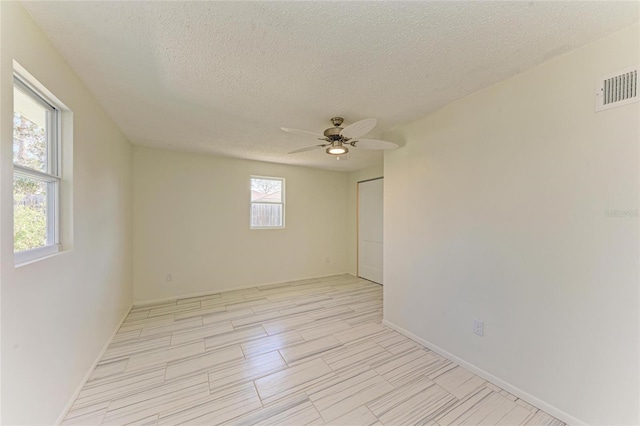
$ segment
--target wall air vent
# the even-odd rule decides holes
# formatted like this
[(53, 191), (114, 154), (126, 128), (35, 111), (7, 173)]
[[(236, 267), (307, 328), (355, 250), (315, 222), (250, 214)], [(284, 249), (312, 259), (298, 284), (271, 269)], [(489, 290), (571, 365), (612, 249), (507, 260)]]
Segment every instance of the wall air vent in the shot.
[(632, 68), (627, 69), (601, 77), (597, 82), (596, 87), (596, 103), (595, 110), (596, 112), (620, 106), (639, 101), (638, 90), (638, 72), (640, 67), (637, 66)]

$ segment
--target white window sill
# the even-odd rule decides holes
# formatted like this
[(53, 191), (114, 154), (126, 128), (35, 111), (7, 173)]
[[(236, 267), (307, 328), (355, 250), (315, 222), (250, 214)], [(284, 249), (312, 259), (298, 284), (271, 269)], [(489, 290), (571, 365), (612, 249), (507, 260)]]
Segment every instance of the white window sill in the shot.
[(60, 245), (58, 244), (51, 245), (37, 248), (17, 253), (14, 253), (14, 257), (15, 267), (20, 267), (25, 266), (38, 261), (43, 260), (56, 255), (60, 252)]

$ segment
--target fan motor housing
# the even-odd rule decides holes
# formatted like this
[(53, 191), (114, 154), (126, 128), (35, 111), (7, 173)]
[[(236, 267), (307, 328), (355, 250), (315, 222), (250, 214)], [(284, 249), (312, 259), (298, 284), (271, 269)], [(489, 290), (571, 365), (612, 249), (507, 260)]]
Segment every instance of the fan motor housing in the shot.
[(333, 127), (326, 129), (324, 132), (324, 136), (331, 140), (337, 140), (341, 139), (340, 132), (343, 128), (341, 127)]

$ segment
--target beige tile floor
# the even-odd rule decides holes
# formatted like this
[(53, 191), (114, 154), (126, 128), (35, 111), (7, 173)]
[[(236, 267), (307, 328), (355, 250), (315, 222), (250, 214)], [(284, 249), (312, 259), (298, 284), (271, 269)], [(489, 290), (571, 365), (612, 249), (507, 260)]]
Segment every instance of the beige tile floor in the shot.
[(214, 294), (133, 308), (73, 405), (63, 424), (108, 425), (174, 425), (183, 424), (296, 425), (319, 424), (346, 425), (564, 425), (560, 421), (381, 324), (382, 316), (382, 287), (346, 274)]

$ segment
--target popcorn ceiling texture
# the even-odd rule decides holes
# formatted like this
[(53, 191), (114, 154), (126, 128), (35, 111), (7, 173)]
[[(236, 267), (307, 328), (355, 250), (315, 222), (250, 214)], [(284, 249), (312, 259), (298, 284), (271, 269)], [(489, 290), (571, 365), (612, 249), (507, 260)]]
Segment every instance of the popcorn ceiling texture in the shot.
[(354, 149), (349, 161), (338, 161), (319, 150), (287, 156), (288, 151), (318, 143), (314, 140), (283, 133), (279, 127), (292, 127), (320, 133), (329, 126), (331, 116), (344, 116), (346, 125), (370, 116), (380, 120), (371, 137), (380, 137), (384, 131), (419, 118), (448, 103), (638, 21), (639, 2), (595, 2), (26, 2), (22, 3), (119, 126), (133, 143), (158, 147), (337, 170), (356, 170), (382, 162), (382, 153)]

